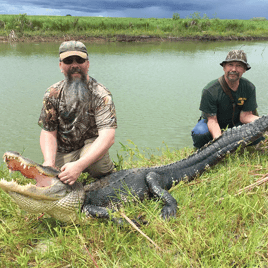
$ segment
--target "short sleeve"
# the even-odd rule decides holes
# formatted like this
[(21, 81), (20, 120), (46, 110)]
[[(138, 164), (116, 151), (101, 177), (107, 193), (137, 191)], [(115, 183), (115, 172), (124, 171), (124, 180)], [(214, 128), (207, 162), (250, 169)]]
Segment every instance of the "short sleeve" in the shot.
[(52, 131), (57, 130), (59, 122), (58, 121), (58, 112), (57, 112), (55, 99), (52, 97), (51, 96), (51, 89), (49, 89), (45, 94), (43, 100), (43, 107), (42, 107), (40, 116), (38, 121), (38, 125), (42, 128), (47, 131)]
[(117, 127), (117, 123), (115, 107), (113, 100), (111, 95), (110, 94), (101, 98), (96, 108), (95, 115), (95, 119), (97, 127), (100, 131), (100, 129), (109, 128), (115, 128)]

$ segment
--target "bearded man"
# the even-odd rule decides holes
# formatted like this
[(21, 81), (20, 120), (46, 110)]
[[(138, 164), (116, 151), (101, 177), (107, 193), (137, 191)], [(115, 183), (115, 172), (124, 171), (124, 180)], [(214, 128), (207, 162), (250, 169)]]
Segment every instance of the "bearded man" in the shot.
[(60, 168), (61, 172), (58, 176), (62, 182), (72, 185), (75, 182), (82, 172), (87, 172), (93, 177), (98, 178), (112, 172), (114, 166), (109, 156), (109, 148), (113, 145), (115, 137), (115, 131), (117, 124), (115, 108), (111, 94), (107, 88), (88, 75), (89, 64), (87, 48), (82, 42), (76, 41), (68, 41), (61, 44), (59, 48), (59, 57), (60, 61), (59, 66), (65, 77), (65, 79), (49, 87), (44, 96), (43, 105), (38, 123), (42, 128), (40, 136), (40, 144), (44, 159), (43, 165)]
[[(225, 129), (251, 122), (258, 118), (256, 111), (257, 106), (255, 86), (251, 82), (241, 76), (252, 67), (247, 62), (247, 58), (245, 52), (241, 50), (232, 50), (227, 55), (226, 59), (219, 64), (223, 67), (224, 75), (218, 79), (211, 82), (203, 89), (200, 106), (202, 114), (198, 122), (191, 132), (194, 147), (200, 148), (211, 140), (220, 136)], [(256, 144), (265, 138), (262, 137), (253, 143)]]

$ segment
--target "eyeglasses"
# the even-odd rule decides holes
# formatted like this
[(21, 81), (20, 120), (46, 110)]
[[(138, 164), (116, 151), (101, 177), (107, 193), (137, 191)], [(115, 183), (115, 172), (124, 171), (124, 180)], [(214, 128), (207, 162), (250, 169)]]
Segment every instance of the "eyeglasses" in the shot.
[(69, 65), (73, 63), (74, 61), (79, 64), (81, 64), (85, 63), (86, 59), (79, 57), (68, 57), (64, 59), (61, 61), (65, 64)]

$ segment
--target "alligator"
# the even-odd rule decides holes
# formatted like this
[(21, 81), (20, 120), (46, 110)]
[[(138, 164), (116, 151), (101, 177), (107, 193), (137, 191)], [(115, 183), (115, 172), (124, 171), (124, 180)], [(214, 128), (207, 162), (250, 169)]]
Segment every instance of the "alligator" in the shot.
[(65, 222), (79, 222), (79, 213), (82, 212), (88, 217), (111, 218), (111, 212), (117, 209), (120, 204), (127, 201), (132, 198), (132, 200), (156, 197), (163, 201), (164, 205), (161, 214), (164, 219), (174, 216), (175, 218), (177, 211), (177, 202), (168, 191), (173, 186), (177, 184), (181, 181), (190, 181), (199, 176), (208, 168), (216, 164), (227, 154), (249, 145), (262, 136), (264, 132), (268, 130), (268, 115), (261, 117), (250, 123), (228, 129), (223, 134), (192, 154), (188, 157), (179, 161), (166, 165), (154, 167), (131, 169), (127, 169), (115, 172), (101, 178), (85, 186), (80, 182), (76, 182), (72, 185), (65, 184), (58, 179), (59, 171), (53, 168), (40, 165), (31, 160), (20, 155), (19, 153), (10, 151), (5, 153), (3, 157), (10, 171), (20, 171), (24, 177), (36, 180), (36, 184), (31, 183), (23, 186), (14, 180), (10, 181), (3, 179), (0, 180), (0, 187), (13, 198), (19, 207), (24, 210), (31, 213), (46, 213), (52, 217)]

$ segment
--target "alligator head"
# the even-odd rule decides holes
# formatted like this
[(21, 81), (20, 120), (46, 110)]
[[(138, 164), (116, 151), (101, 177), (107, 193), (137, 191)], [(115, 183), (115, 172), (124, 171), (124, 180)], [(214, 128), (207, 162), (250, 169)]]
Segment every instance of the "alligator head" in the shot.
[(3, 179), (0, 180), (0, 187), (11, 196), (21, 209), (31, 213), (46, 213), (50, 216), (65, 222), (76, 222), (78, 218), (78, 213), (84, 201), (85, 193), (82, 184), (77, 182), (71, 186), (63, 183), (57, 177), (59, 171), (53, 168), (40, 165), (22, 156), (16, 152), (9, 151), (4, 154), (3, 158), (7, 165), (10, 171), (18, 171), (27, 178), (32, 179), (37, 183), (35, 185), (31, 183), (23, 186), (14, 181), (7, 181)]

